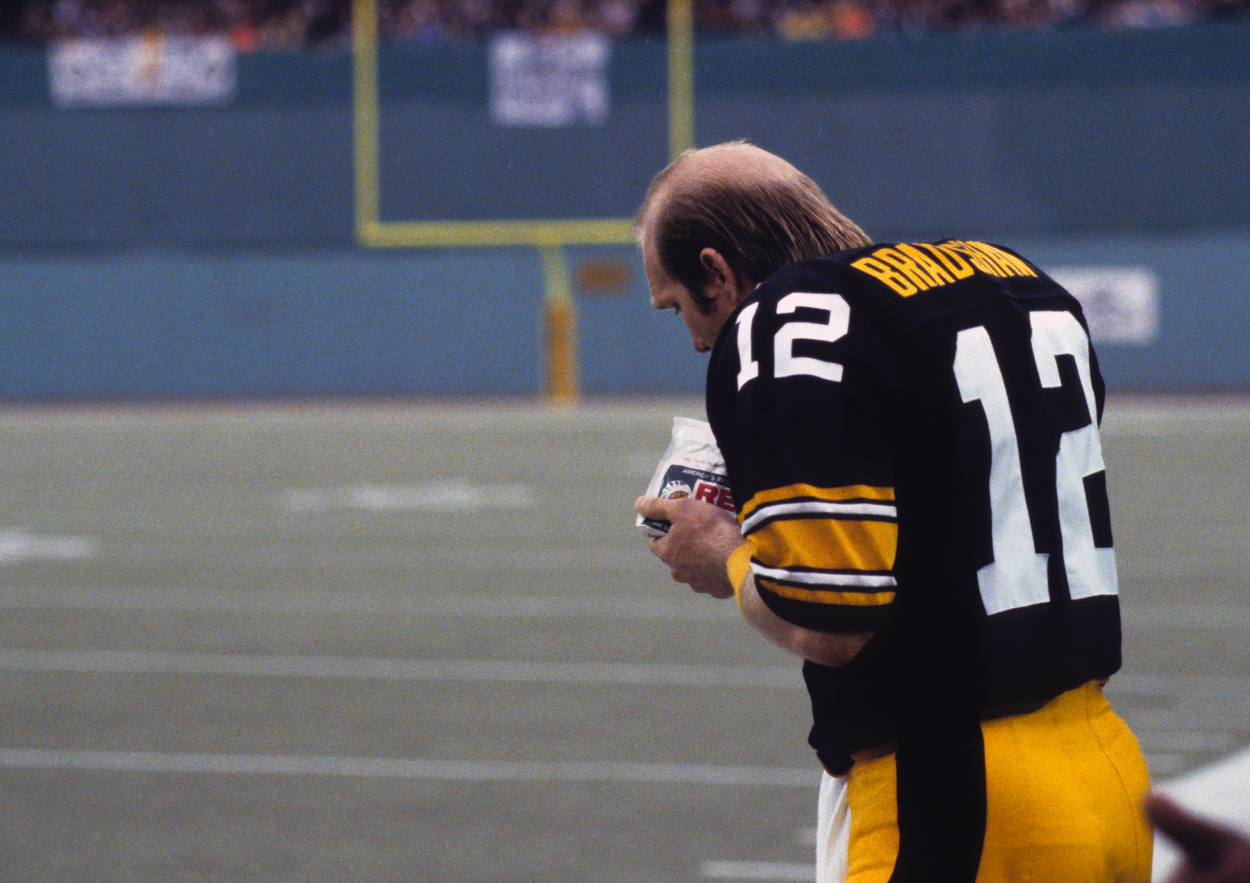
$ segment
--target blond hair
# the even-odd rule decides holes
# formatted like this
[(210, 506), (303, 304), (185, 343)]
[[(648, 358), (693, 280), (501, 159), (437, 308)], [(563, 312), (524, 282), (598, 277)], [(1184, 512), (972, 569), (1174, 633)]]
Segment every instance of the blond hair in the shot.
[[(660, 267), (690, 291), (697, 303), (701, 303), (706, 271), (699, 256), (706, 247), (719, 252), (735, 271), (754, 284), (792, 263), (872, 243), (870, 238), (832, 205), (815, 181), (784, 161), (743, 141), (685, 153), (654, 177), (634, 223), (638, 235), (651, 237)], [(745, 159), (746, 168), (728, 168), (720, 160)]]

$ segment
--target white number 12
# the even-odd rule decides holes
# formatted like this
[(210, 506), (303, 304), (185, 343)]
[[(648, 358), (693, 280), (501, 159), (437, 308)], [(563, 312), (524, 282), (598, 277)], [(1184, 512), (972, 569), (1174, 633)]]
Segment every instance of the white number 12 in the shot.
[[(1031, 520), (1024, 493), (1023, 474), (1011, 407), (1001, 370), (986, 328), (979, 326), (958, 333), (953, 371), (964, 402), (980, 401), (988, 423), (991, 444), (990, 497), (993, 562), (978, 570), (979, 589), (988, 615), (1050, 601), (1047, 573), (1048, 555), (1035, 552)], [(1098, 433), (1094, 422), (1062, 435), (1056, 461), (1056, 485), (1065, 570), (1072, 599), (1117, 594), (1117, 581), (1113, 549), (1095, 547), (1091, 519), (1083, 479), (1104, 469)], [(1097, 414), (1091, 378), (1088, 339), (1076, 318), (1068, 312), (1048, 311), (1030, 313), (1033, 353), (1044, 388), (1062, 386), (1056, 359), (1064, 354), (1075, 357), (1083, 395), (1090, 415)]]
[[(794, 292), (783, 297), (777, 302), (776, 313), (780, 315), (793, 313), (800, 308), (809, 308), (825, 312), (827, 317), (825, 322), (786, 322), (774, 335), (774, 373), (777, 378), (805, 375), (835, 382), (841, 381), (844, 372), (841, 364), (812, 357), (794, 355), (795, 341), (806, 340), (833, 342), (846, 335), (849, 327), (850, 309), (844, 298), (837, 294), (826, 293)], [(736, 319), (740, 369), (737, 379), (739, 389), (759, 375), (759, 363), (754, 359), (751, 339), (753, 322), (759, 305), (757, 301), (745, 307)]]

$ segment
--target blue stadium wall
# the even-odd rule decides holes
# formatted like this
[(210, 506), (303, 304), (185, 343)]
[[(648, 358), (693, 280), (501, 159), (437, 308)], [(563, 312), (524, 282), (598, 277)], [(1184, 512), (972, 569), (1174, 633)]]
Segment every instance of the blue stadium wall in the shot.
[[(542, 390), (542, 276), (539, 256), (529, 249), (369, 250), (354, 242), (350, 58), (307, 53), (241, 56), (237, 99), (228, 107), (59, 110), (50, 105), (44, 54), (12, 48), (0, 54), (0, 387), (0, 401), (346, 394), (531, 395)], [(979, 237), (1012, 246), (1045, 267), (1147, 267), (1160, 283), (1160, 334), (1148, 344), (1103, 344), (1099, 354), (1112, 389), (1245, 390), (1250, 382), (1250, 25), (1228, 24), (1182, 29), (872, 39), (857, 43), (701, 42), (696, 51), (696, 143), (746, 137), (809, 170), (837, 203), (876, 238)], [(485, 49), (385, 49), (381, 61), (382, 216), (384, 220), (628, 217), (667, 152), (664, 45), (642, 40), (614, 44), (609, 73), (611, 114), (603, 125), (551, 130), (500, 127), (491, 122)], [(638, 258), (626, 247), (571, 247), (569, 252), (580, 323), (581, 388), (587, 393), (697, 392), (704, 369), (678, 322), (650, 311)]]

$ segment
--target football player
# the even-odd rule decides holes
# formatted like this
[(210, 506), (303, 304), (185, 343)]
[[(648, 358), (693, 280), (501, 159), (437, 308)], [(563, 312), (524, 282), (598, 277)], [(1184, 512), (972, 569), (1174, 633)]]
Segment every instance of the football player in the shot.
[(1007, 248), (968, 240), (876, 244), (833, 207), (811, 179), (774, 154), (740, 141), (686, 153), (654, 179), (635, 222), (654, 307), (680, 315), (698, 352), (709, 353), (706, 412), (727, 467), (735, 514), (693, 499), (640, 498), (638, 513), (673, 525), (650, 545), (675, 579), (716, 598), (736, 598), (748, 623), (801, 658), (815, 716), (809, 740), (827, 776), (822, 789), (818, 870), (821, 881), (971, 883), (1149, 881), (1153, 836), (1140, 808), (1150, 783), (1137, 740), (1104, 699), (1102, 686), (1120, 667), (1120, 622), (1106, 480), (1098, 434), (1105, 392), (1080, 305), (1041, 270)]

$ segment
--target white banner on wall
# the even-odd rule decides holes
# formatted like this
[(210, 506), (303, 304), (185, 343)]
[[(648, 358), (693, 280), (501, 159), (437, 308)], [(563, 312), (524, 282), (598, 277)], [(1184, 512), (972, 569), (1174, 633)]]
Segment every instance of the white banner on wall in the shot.
[(214, 105), (229, 103), (234, 97), (237, 86), (237, 70), (235, 53), (226, 37), (174, 37), (152, 36), (114, 39), (96, 38), (59, 41), (51, 46), (49, 56), (49, 82), (53, 104), (63, 108), (161, 104)]
[(607, 76), (610, 40), (600, 33), (557, 37), (502, 33), (492, 37), (490, 48), (490, 96), (492, 116), (497, 123), (508, 126), (559, 127), (602, 124), (607, 120), (609, 107)]
[(1155, 273), (1147, 268), (1096, 267), (1092, 268), (1062, 268), (1048, 273), (1080, 301), (1090, 327), (1091, 339), (1097, 342), (1146, 346), (1155, 341), (1159, 334), (1159, 282)]

